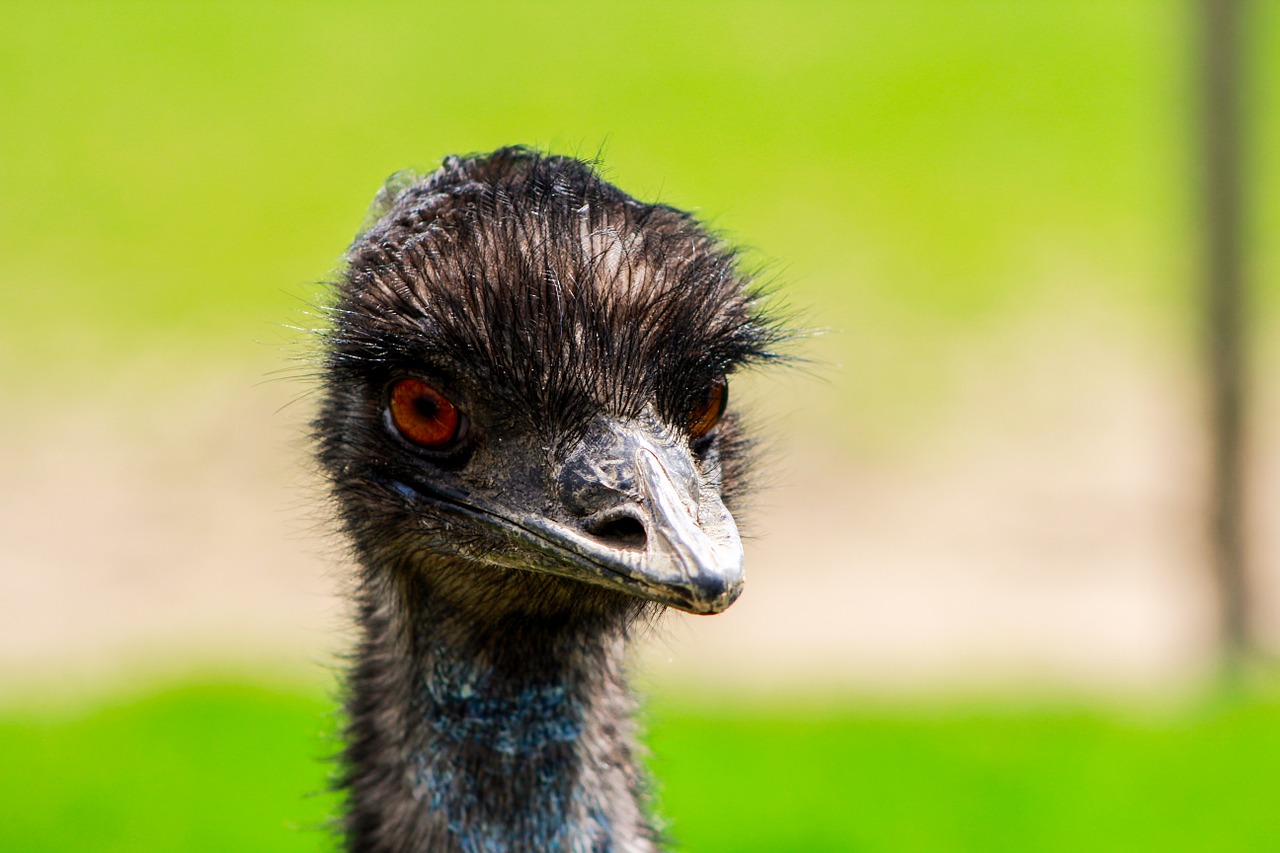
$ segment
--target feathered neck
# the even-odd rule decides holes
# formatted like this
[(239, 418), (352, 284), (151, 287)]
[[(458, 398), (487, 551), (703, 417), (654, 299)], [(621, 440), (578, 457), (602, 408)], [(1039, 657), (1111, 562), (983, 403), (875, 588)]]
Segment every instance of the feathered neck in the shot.
[[(361, 641), (348, 687), (348, 746), (344, 754), (349, 809), (346, 826), (348, 850), (364, 853), (543, 851), (653, 851), (658, 847), (645, 808), (647, 779), (635, 752), (632, 696), (626, 684), (623, 659), (628, 619), (622, 615), (581, 617), (482, 612), (454, 601), (424, 573), (366, 574), (358, 594)], [(444, 564), (436, 572), (477, 572), (476, 566)]]

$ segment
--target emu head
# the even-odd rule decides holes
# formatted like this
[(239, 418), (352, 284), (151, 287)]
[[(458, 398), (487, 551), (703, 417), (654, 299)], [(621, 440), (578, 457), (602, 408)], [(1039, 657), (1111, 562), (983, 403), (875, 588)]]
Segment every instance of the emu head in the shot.
[(368, 226), (349, 250), (327, 339), (324, 401), (316, 425), (321, 460), (365, 570), (380, 582), (423, 577), (435, 593), (482, 606), (545, 612), (587, 607), (638, 611), (655, 602), (695, 613), (717, 613), (735, 601), (743, 586), (743, 553), (730, 507), (741, 489), (749, 448), (727, 403), (729, 374), (770, 356), (777, 334), (729, 250), (682, 211), (634, 201), (578, 161), (516, 148), (468, 158), (451, 158), (433, 175), (389, 184), (375, 201)]

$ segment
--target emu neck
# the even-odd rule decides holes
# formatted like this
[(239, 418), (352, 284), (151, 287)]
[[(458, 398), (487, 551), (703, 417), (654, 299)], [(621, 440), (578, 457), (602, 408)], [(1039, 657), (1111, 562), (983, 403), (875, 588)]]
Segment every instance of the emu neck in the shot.
[(360, 617), (363, 639), (350, 685), (346, 786), (349, 791), (348, 844), (352, 851), (476, 851), (649, 851), (657, 849), (643, 804), (646, 779), (637, 761), (633, 742), (632, 701), (624, 676), (625, 618), (536, 614), (461, 606), (427, 579), (388, 580), (372, 576), (363, 584)]

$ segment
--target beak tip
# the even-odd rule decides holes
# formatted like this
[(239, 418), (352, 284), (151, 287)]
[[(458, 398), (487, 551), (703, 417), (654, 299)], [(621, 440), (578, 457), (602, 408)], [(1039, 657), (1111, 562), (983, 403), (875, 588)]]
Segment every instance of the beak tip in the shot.
[(745, 577), (739, 565), (736, 571), (724, 574), (706, 575), (701, 576), (692, 592), (680, 609), (695, 615), (713, 615), (721, 613), (727, 609), (740, 597), (745, 585)]

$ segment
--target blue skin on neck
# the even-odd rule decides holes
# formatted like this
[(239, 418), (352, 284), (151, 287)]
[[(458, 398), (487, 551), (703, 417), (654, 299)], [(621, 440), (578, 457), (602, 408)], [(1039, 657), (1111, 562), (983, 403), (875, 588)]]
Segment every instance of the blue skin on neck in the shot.
[(442, 740), (486, 746), (506, 757), (534, 756), (553, 743), (570, 743), (582, 734), (582, 709), (579, 702), (569, 696), (564, 686), (553, 684), (527, 687), (511, 695), (486, 695), (473, 690), (449, 691), (431, 690), (430, 703), (435, 711), (433, 725), (436, 735)]
[[(494, 853), (517, 850), (589, 850), (606, 853), (611, 849), (609, 820), (598, 802), (587, 801), (577, 810), (574, 802), (590, 798), (591, 792), (566, 786), (561, 772), (568, 757), (555, 746), (575, 743), (583, 733), (585, 708), (563, 683), (527, 684), (510, 693), (486, 683), (487, 678), (460, 665), (438, 662), (422, 691), (422, 713), (432, 735), (432, 746), (413, 757), (417, 788), (425, 796), (432, 810), (441, 813), (464, 853)], [(495, 771), (521, 786), (519, 801), (526, 803), (524, 814), (506, 813), (496, 820), (482, 802), (481, 782), (456, 765), (461, 750), (481, 757)], [(574, 812), (588, 816), (583, 820), (570, 820)]]

